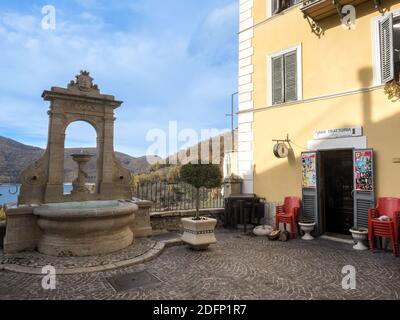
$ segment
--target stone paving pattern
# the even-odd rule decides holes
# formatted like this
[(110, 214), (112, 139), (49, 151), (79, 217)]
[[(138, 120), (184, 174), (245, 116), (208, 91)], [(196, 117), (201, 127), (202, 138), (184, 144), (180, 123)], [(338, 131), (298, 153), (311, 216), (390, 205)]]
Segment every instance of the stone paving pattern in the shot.
[[(218, 243), (205, 252), (192, 251), (185, 246), (168, 248), (156, 259), (139, 265), (102, 272), (57, 276), (57, 288), (53, 290), (43, 290), (41, 286), (41, 276), (14, 273), (6, 271), (0, 271), (0, 299), (227, 299), (231, 300), (240, 299), (400, 299), (400, 258), (393, 257), (390, 252), (377, 252), (373, 254), (367, 251), (354, 251), (351, 245), (320, 239), (308, 242), (298, 239), (285, 242), (273, 242), (265, 238), (253, 237), (225, 231), (218, 231), (217, 235)], [(116, 292), (106, 278), (142, 270), (146, 270), (161, 280), (161, 283), (121, 292)], [(357, 272), (357, 288), (353, 290), (343, 290), (341, 284), (344, 275), (340, 272), (345, 265), (353, 265)]]
[(13, 254), (4, 254), (0, 250), (0, 264), (13, 264), (21, 266), (40, 268), (47, 265), (51, 265), (57, 268), (79, 268), (99, 266), (134, 258), (143, 255), (156, 245), (156, 241), (146, 238), (138, 238), (134, 240), (134, 244), (117, 252), (90, 257), (55, 257), (42, 254), (38, 252), (25, 252)]

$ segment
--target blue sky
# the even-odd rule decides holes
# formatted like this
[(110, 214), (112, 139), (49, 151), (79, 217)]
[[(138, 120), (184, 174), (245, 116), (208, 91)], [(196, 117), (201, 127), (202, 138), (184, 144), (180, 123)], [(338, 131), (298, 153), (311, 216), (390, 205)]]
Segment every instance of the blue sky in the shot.
[[(228, 129), (231, 121), (224, 115), (230, 111), (230, 95), (237, 90), (237, 56), (238, 0), (232, 0), (52, 0), (1, 0), (0, 8), (0, 135), (12, 138), (24, 143), (44, 147), (47, 140), (48, 118), (46, 112), (49, 104), (41, 99), (41, 92), (54, 86), (66, 86), (82, 68), (90, 71), (102, 93), (111, 94), (125, 103), (116, 113), (115, 149), (136, 156), (144, 155), (150, 143), (146, 141), (146, 133), (155, 127), (168, 131), (168, 121), (178, 121), (178, 129), (191, 128), (197, 130), (211, 128)], [(67, 146), (85, 146), (94, 145), (95, 135), (91, 127), (77, 123), (67, 130)], [(45, 30), (41, 29), (42, 7), (50, 4), (56, 8), (56, 30)]]

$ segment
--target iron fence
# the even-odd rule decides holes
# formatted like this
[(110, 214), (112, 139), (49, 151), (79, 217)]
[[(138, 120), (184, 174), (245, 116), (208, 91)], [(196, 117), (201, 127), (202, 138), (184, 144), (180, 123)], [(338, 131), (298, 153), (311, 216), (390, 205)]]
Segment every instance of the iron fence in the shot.
[[(153, 203), (153, 212), (157, 212), (181, 210), (188, 210), (196, 208), (196, 189), (190, 185), (182, 182), (170, 182), (163, 181), (159, 182), (147, 182), (139, 184), (133, 187), (133, 192), (135, 197), (140, 199), (152, 201)], [(212, 188), (214, 189), (200, 188), (200, 209), (211, 208), (224, 208), (224, 199), (221, 190), (223, 188)]]

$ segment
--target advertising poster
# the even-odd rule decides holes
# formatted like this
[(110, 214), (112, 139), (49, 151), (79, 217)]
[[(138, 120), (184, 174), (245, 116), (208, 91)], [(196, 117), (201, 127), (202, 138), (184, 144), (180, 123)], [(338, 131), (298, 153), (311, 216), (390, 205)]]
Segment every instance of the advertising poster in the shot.
[(303, 153), (302, 156), (302, 187), (305, 188), (315, 188), (317, 187), (316, 166), (316, 153)]
[(354, 169), (355, 189), (359, 191), (373, 191), (373, 150), (366, 150), (364, 151), (356, 151), (354, 154)]

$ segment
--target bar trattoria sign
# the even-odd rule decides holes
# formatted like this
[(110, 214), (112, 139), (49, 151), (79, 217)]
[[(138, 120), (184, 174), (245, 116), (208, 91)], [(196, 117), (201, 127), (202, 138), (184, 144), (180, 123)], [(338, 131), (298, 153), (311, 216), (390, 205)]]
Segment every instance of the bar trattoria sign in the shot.
[(314, 132), (314, 139), (329, 139), (336, 138), (353, 137), (362, 136), (362, 127), (350, 127), (348, 128), (340, 128), (328, 129), (318, 130)]

